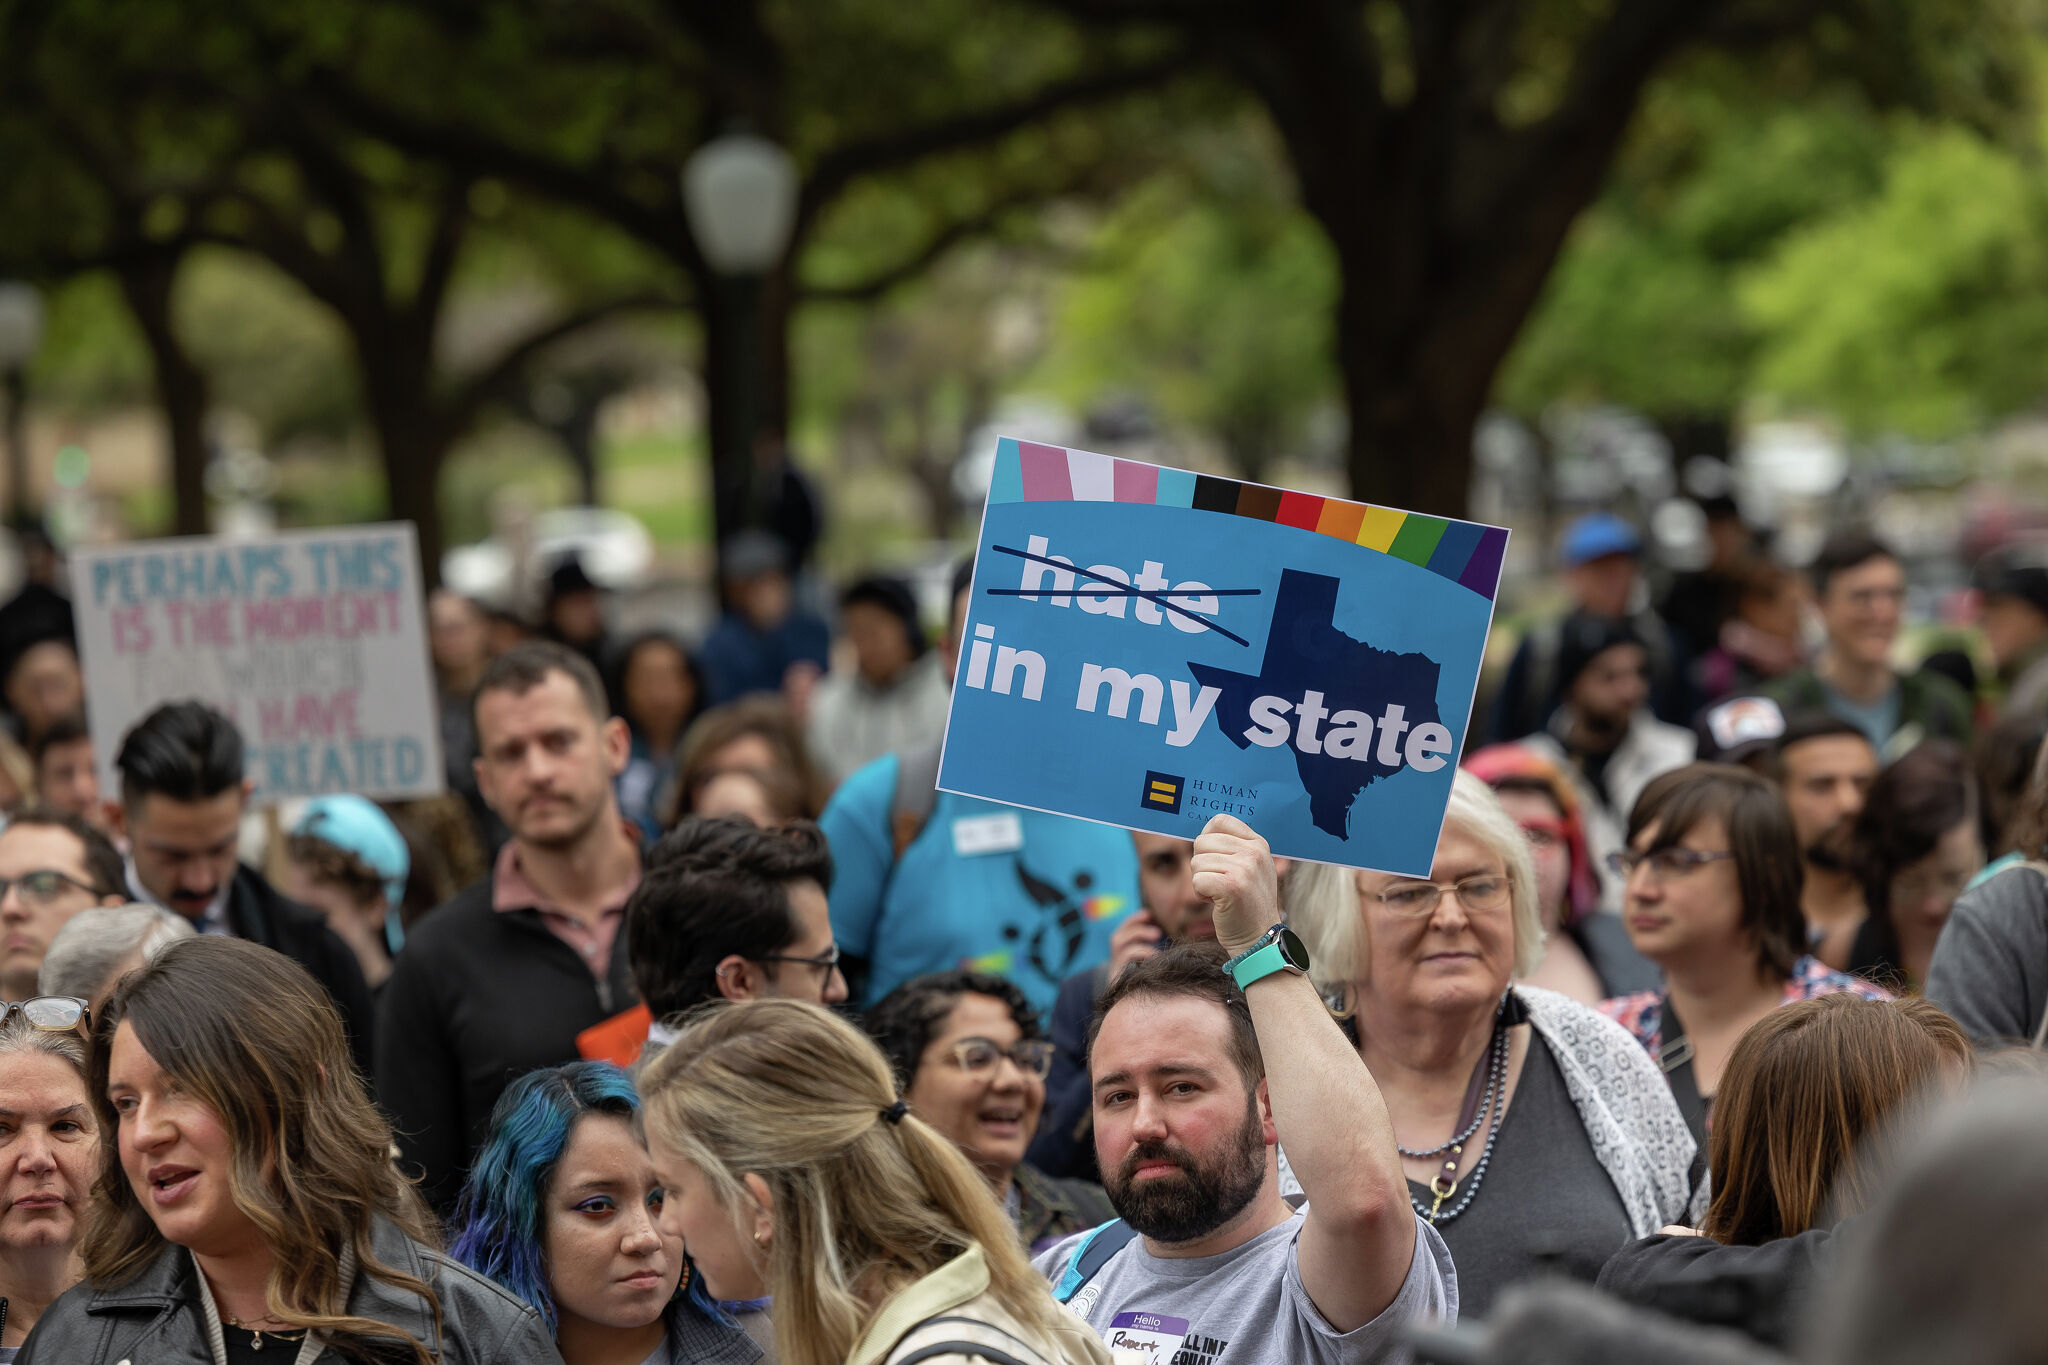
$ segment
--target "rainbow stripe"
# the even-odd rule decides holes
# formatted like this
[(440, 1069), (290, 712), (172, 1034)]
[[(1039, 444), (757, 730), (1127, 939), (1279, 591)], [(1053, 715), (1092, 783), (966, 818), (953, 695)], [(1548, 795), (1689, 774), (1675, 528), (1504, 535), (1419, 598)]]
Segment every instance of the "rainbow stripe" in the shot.
[(1281, 524), (1344, 540), (1423, 568), (1491, 600), (1496, 596), (1508, 533), (1501, 528), (1290, 491), (1005, 437), (1000, 439), (989, 501), (996, 503), (1055, 501), (1117, 502), (1200, 510)]
[(1114, 915), (1123, 909), (1126, 898), (1120, 895), (1098, 895), (1087, 899), (1081, 904), (1085, 918), (1091, 921), (1099, 921)]

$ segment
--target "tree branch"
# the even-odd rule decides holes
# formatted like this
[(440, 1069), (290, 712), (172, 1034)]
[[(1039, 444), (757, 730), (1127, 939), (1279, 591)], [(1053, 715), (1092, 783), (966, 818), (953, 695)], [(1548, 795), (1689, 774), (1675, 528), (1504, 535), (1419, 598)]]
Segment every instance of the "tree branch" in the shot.
[(863, 176), (901, 167), (939, 153), (962, 150), (997, 140), (1068, 106), (1114, 98), (1165, 82), (1196, 65), (1194, 48), (1182, 45), (1164, 56), (1134, 66), (1095, 73), (1048, 85), (1024, 99), (893, 134), (845, 144), (821, 155), (804, 184), (797, 217), (796, 237), (800, 240), (806, 227), (853, 181)]
[(832, 285), (800, 285), (796, 292), (799, 302), (869, 303), (922, 274), (958, 244), (991, 231), (999, 219), (1018, 208), (1044, 196), (1036, 191), (1005, 196), (984, 207), (981, 212), (955, 221), (936, 232), (917, 251), (855, 283)]
[(250, 214), (254, 223), (252, 230), (238, 230), (215, 222), (193, 229), (197, 240), (247, 251), (268, 259), (315, 296), (333, 308), (353, 330), (365, 323), (358, 300), (346, 286), (341, 272), (306, 245), (302, 235), (281, 217), (275, 206), (243, 189), (231, 189), (218, 196), (217, 205), (236, 205)]
[(451, 172), (445, 185), (418, 283), (408, 309), (415, 326), (438, 318), (463, 245), (468, 223), (467, 195), (471, 180), (459, 172)]
[(514, 343), (486, 368), (466, 380), (441, 407), (439, 418), (450, 429), (459, 431), (466, 427), (482, 404), (540, 352), (583, 329), (622, 312), (680, 309), (687, 305), (671, 297), (642, 292), (596, 303), (566, 314)]
[(585, 168), (513, 146), (465, 128), (442, 125), (422, 120), (372, 99), (330, 69), (312, 72), (308, 84), (337, 116), (368, 135), (398, 148), (484, 175), (497, 176), (523, 184), (539, 194), (589, 209), (669, 258), (678, 260), (691, 275), (700, 276), (707, 270), (681, 212), (680, 193), (672, 204), (651, 205), (620, 191), (604, 177)]
[(355, 167), (310, 124), (303, 111), (284, 100), (271, 101), (269, 110), (248, 109), (246, 115), (260, 120), (255, 126), (275, 128), (279, 144), (290, 153), (314, 194), (331, 208), (341, 223), (343, 250), (355, 261), (354, 277), (383, 284), (387, 279), (387, 262), (363, 182)]
[(1587, 199), (1594, 193), (1643, 90), (1665, 59), (1711, 23), (1723, 8), (1723, 0), (1632, 0), (1614, 10), (1604, 26), (1582, 45), (1564, 93), (1552, 114), (1524, 129), (1507, 130), (1493, 139), (1492, 160), (1501, 173), (1490, 181), (1489, 192), (1472, 206), (1468, 222), (1485, 224), (1529, 216), (1509, 211), (1515, 203), (1555, 197), (1541, 191), (1540, 183), (1563, 176), (1590, 179), (1581, 189)]
[(1209, 23), (1241, 21), (1247, 14), (1247, 6), (1234, 0), (1041, 0), (1042, 4), (1066, 14), (1078, 21), (1099, 25), (1161, 25), (1184, 29)]

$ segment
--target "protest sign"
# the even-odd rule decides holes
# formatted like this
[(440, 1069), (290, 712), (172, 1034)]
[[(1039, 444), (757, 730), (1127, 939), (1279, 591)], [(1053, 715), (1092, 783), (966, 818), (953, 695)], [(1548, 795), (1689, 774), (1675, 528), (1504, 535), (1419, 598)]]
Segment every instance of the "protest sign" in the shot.
[(1219, 811), (1239, 817), (1265, 837), (1277, 854), (1427, 877), (1468, 725), (1508, 534), (1504, 529), (1315, 496), (1003, 438), (984, 515), (938, 785), (948, 791), (1154, 832), (1192, 838)]
[(183, 538), (82, 549), (71, 555), (71, 572), (90, 727), (104, 791), (116, 791), (113, 761), (126, 731), (161, 703), (196, 699), (234, 718), (245, 739), (248, 776), (266, 801), (344, 791), (389, 799), (434, 794), (443, 788), (437, 707), (428, 669), (417, 542), (411, 523), (287, 532), (257, 539)]

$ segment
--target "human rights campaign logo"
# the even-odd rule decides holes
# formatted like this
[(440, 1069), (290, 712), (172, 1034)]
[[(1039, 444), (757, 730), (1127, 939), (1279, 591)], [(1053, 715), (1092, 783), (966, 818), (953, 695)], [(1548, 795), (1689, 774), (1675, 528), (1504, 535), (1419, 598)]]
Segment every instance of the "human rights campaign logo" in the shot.
[(1140, 805), (1147, 810), (1176, 815), (1181, 814), (1184, 780), (1178, 776), (1147, 770)]

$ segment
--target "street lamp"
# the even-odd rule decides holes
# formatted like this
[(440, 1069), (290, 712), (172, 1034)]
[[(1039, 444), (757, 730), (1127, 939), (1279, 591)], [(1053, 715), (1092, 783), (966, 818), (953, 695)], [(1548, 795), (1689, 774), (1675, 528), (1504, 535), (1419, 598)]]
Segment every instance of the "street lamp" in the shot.
[(0, 281), (0, 384), (4, 384), (6, 408), (5, 427), (6, 461), (10, 510), (16, 522), (26, 521), (30, 510), (25, 422), (26, 367), (40, 345), (43, 326), (43, 307), (40, 293), (31, 285), (16, 281)]
[(703, 311), (707, 350), (705, 361), (714, 480), (714, 531), (721, 541), (748, 522), (755, 503), (752, 479), (761, 374), (761, 309), (763, 277), (783, 260), (794, 227), (799, 185), (795, 164), (785, 149), (757, 134), (733, 130), (706, 143), (685, 163), (681, 185), (687, 221), (698, 247), (715, 276), (714, 295)]

